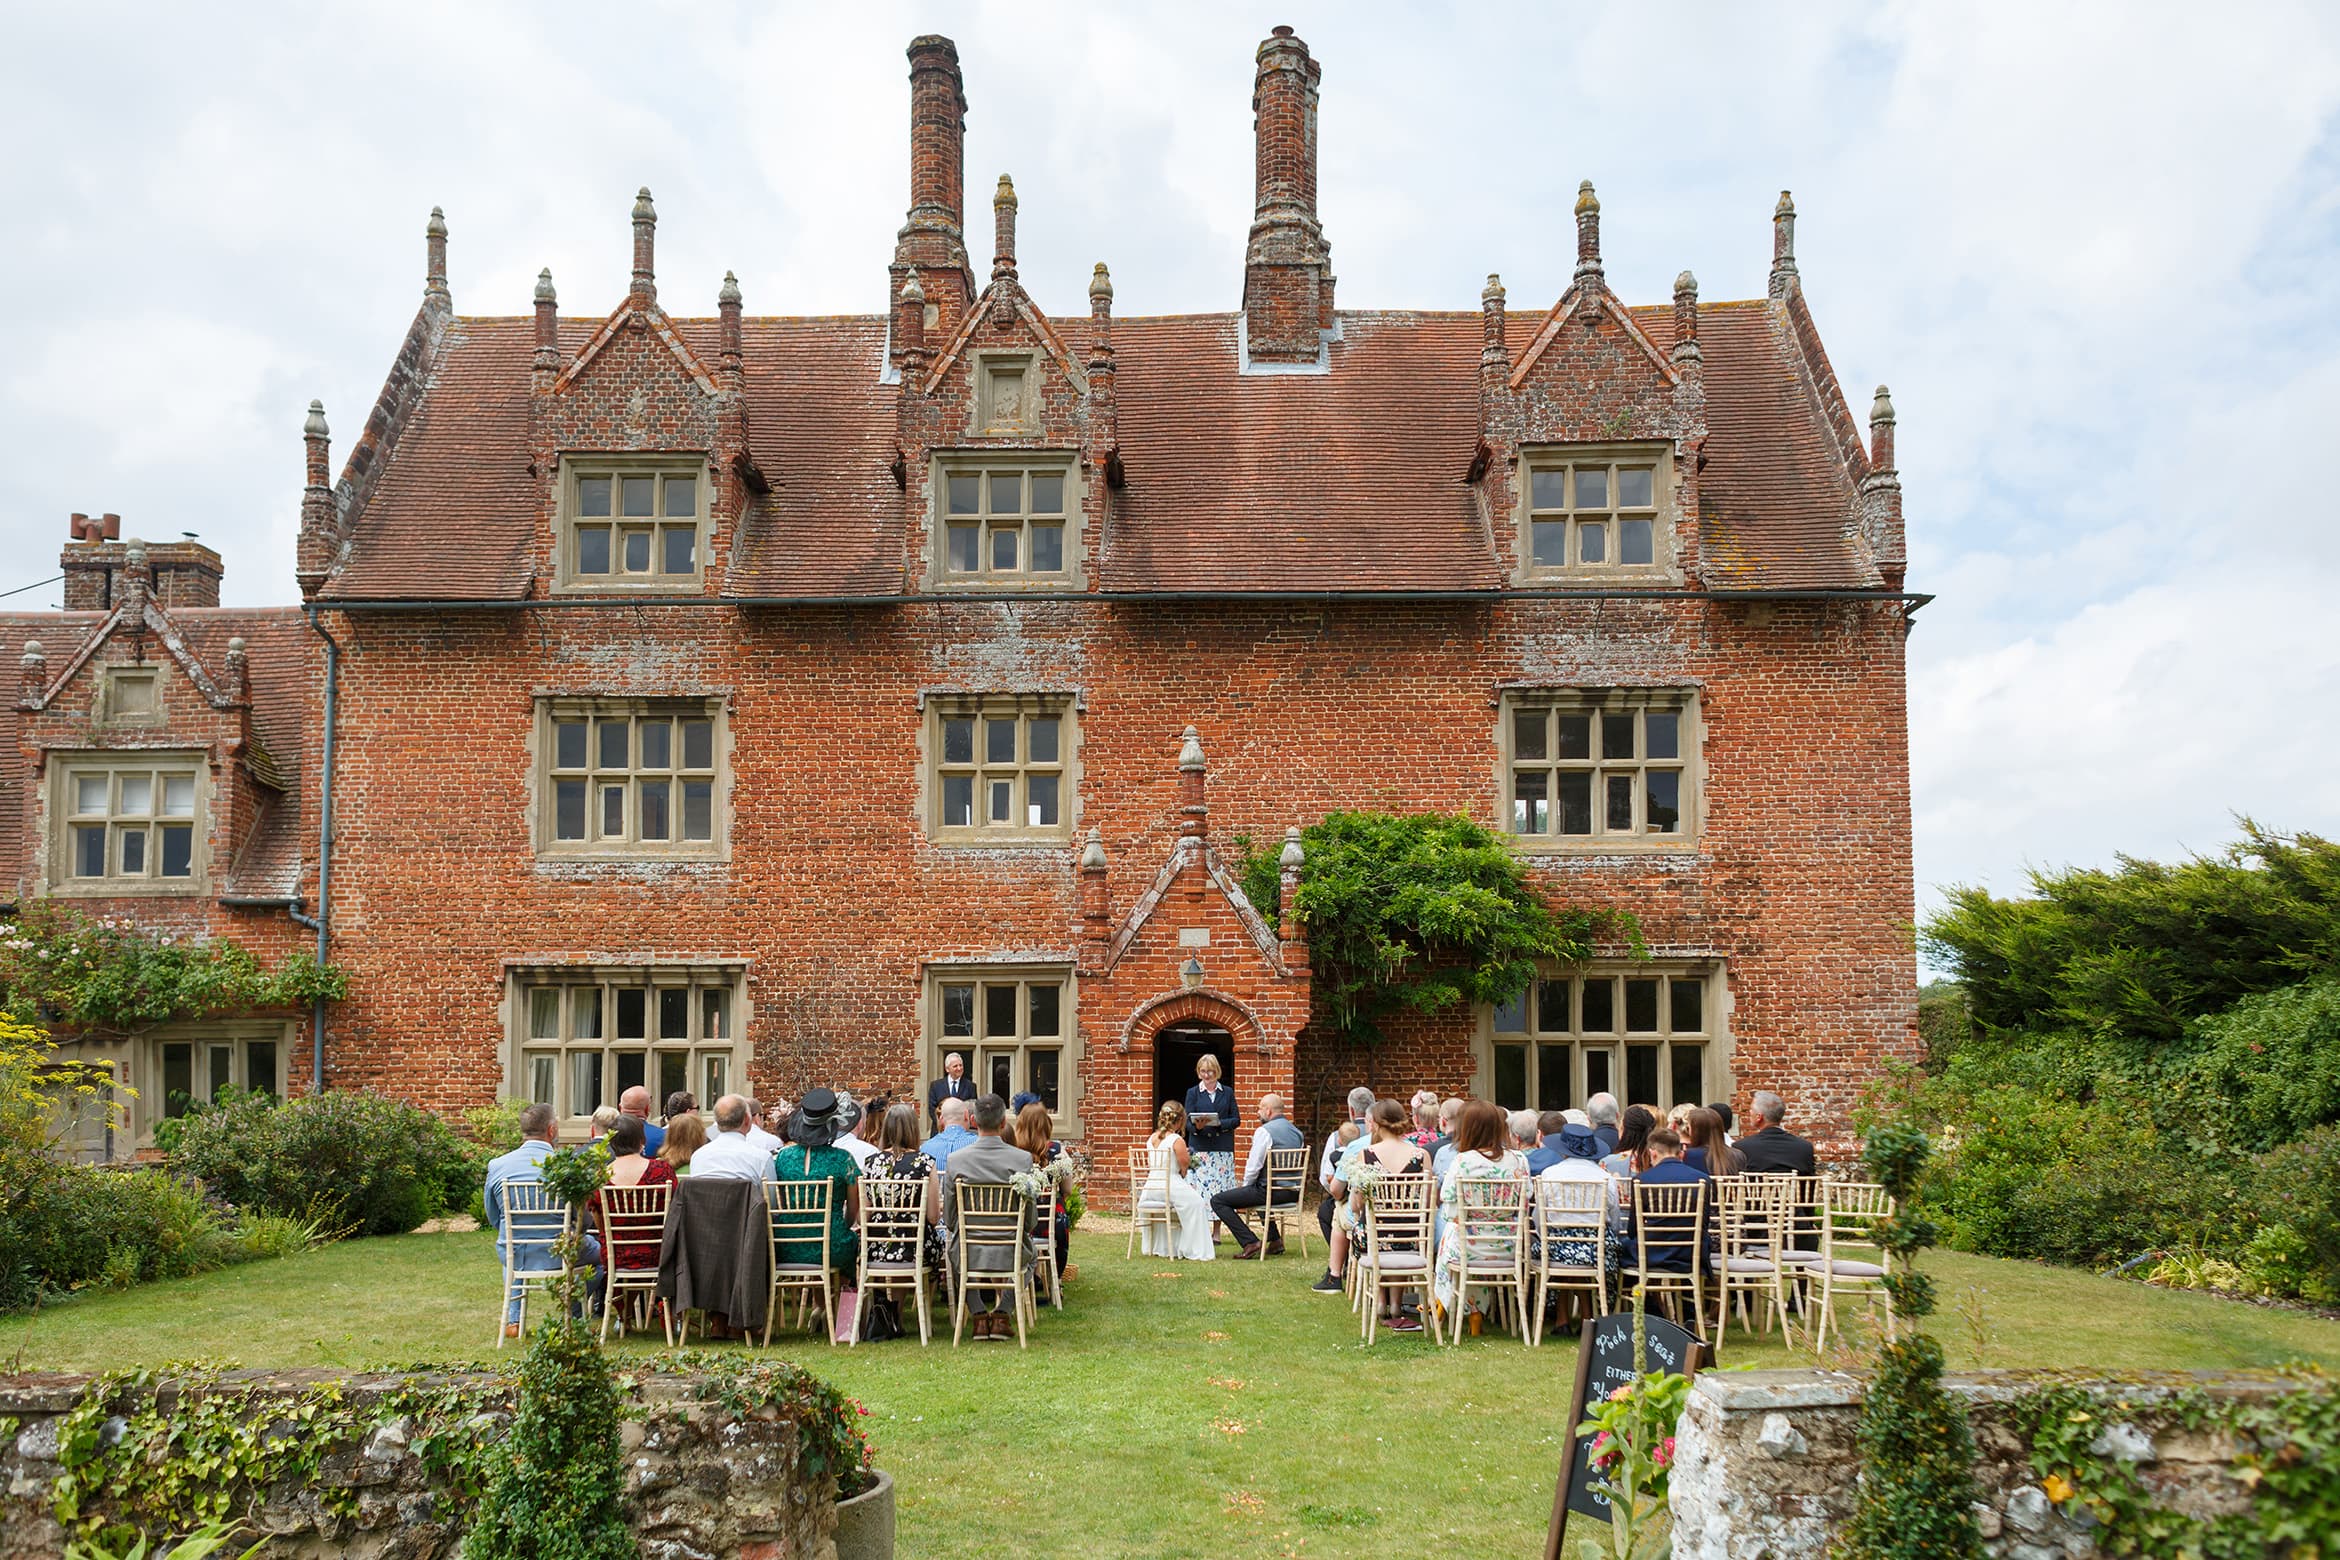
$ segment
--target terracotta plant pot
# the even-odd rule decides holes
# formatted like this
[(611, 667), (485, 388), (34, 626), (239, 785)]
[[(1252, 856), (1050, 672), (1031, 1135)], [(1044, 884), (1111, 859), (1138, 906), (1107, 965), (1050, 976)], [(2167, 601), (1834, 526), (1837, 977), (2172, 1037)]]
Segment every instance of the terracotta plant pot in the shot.
[(895, 1487), (891, 1475), (882, 1470), (876, 1470), (877, 1483), (859, 1495), (837, 1503), (834, 1539), (836, 1560), (892, 1560), (895, 1553)]

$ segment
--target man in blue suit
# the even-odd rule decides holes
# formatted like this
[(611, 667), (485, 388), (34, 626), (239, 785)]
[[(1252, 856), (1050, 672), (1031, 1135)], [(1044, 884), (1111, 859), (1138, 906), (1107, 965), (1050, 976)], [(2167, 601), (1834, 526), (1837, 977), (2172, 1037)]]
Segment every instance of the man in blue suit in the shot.
[[(1672, 1129), (1661, 1126), (1650, 1132), (1647, 1145), (1657, 1160), (1636, 1178), (1639, 1183), (1650, 1185), (1678, 1185), (1708, 1182), (1709, 1175), (1684, 1161), (1682, 1140)], [(1650, 1239), (1646, 1245), (1647, 1267), (1672, 1271), (1688, 1271), (1692, 1265), (1693, 1246), (1679, 1239), (1681, 1232), (1678, 1227), (1669, 1232), (1674, 1239)], [(1707, 1231), (1706, 1215), (1702, 1212), (1695, 1238), (1700, 1247), (1705, 1244)], [(1643, 1242), (1643, 1232), (1635, 1228), (1637, 1247)]]

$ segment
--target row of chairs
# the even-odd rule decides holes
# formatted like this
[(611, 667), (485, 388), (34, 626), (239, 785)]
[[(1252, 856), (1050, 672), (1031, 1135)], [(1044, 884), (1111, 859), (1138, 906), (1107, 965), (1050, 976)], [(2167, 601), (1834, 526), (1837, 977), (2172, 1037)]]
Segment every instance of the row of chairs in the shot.
[[(893, 1293), (914, 1306), (922, 1347), (931, 1342), (932, 1285), (949, 1295), (955, 1346), (963, 1333), (973, 1290), (1013, 1289), (1019, 1347), (1026, 1347), (1042, 1294), (1061, 1312), (1062, 1284), (1053, 1237), (1056, 1196), (1035, 1229), (1032, 1199), (1011, 1186), (956, 1182), (950, 1273), (931, 1273), (926, 1246), (925, 1180), (874, 1178), (862, 1182), (855, 1284), (863, 1297)], [(765, 1182), (771, 1287), (762, 1344), (768, 1346), (785, 1301), (795, 1306), (795, 1326), (819, 1319), (834, 1346), (839, 1285), (832, 1244), (833, 1182)], [(549, 1294), (560, 1277), (558, 1269), (534, 1264), (570, 1231), (576, 1211), (531, 1179), (504, 1184), (503, 1297), (498, 1309), (497, 1348), (504, 1344), (504, 1303), (517, 1296), (523, 1334), (531, 1295)], [(658, 1248), (668, 1220), (674, 1183), (604, 1188), (596, 1195), (611, 1247)], [(622, 1335), (630, 1306), (644, 1321), (657, 1309), (670, 1347), (678, 1342), (676, 1320), (657, 1303), (658, 1268), (628, 1268), (609, 1263), (600, 1336), (606, 1343), (613, 1321)], [(816, 1248), (817, 1260), (781, 1260), (782, 1248)], [(880, 1248), (909, 1251), (909, 1260), (879, 1260)], [(678, 1338), (687, 1344), (689, 1317), (685, 1315)], [(857, 1325), (847, 1343), (859, 1343)]]
[[(1180, 1222), (1169, 1193), (1170, 1182), (1177, 1177), (1169, 1156), (1156, 1157), (1142, 1144), (1128, 1150), (1128, 1168), (1131, 1229), (1126, 1256), (1135, 1257), (1145, 1236), (1158, 1230), (1164, 1237), (1164, 1250), (1175, 1253)], [(1305, 1258), (1311, 1237), (1323, 1244), (1323, 1238), (1303, 1212), (1312, 1150), (1301, 1148), (1269, 1150), (1264, 1176), (1267, 1200), (1260, 1208), (1262, 1241), (1290, 1233), (1298, 1238), (1300, 1255)]]
[[(1774, 1317), (1793, 1342), (1791, 1295), (1803, 1299), (1814, 1353), (1823, 1351), (1840, 1302), (1881, 1304), (1888, 1333), (1894, 1321), (1877, 1226), (1893, 1214), (1893, 1199), (1878, 1185), (1805, 1177), (1741, 1175), (1683, 1184), (1627, 1183), (1631, 1228), (1639, 1233), (1630, 1264), (1618, 1277), (1650, 1299), (1685, 1308), (1702, 1333), (1710, 1307), (1718, 1338), (1735, 1310), (1743, 1330), (1769, 1333)], [(1346, 1274), (1366, 1342), (1373, 1342), (1383, 1299), (1434, 1290), (1441, 1261), (1457, 1294), (1474, 1289), (1489, 1297), (1528, 1347), (1541, 1343), (1544, 1314), (1553, 1295), (1582, 1290), (1596, 1315), (1609, 1312), (1609, 1190), (1601, 1181), (1497, 1179), (1459, 1181), (1454, 1240), (1438, 1249), (1436, 1187), (1427, 1175), (1387, 1177), (1367, 1193), (1363, 1247)], [(1463, 1336), (1463, 1307), (1444, 1317), (1426, 1302), (1434, 1339), (1451, 1344)], [(1590, 1262), (1565, 1259), (1589, 1251)]]

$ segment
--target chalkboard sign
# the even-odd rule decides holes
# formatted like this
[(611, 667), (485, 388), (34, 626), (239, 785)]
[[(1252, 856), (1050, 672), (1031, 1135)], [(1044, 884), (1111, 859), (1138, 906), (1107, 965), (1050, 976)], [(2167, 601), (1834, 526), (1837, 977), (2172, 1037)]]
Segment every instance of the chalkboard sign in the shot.
[[(1565, 1404), (1567, 1437), (1546, 1554), (1556, 1558), (1567, 1511), (1573, 1511), (1606, 1522), (1610, 1519), (1609, 1502), (1592, 1488), (1596, 1475), (1591, 1456), (1591, 1436), (1578, 1439), (1574, 1428), (1587, 1418), (1590, 1408), (1617, 1388), (1637, 1380), (1634, 1353), (1634, 1316), (1628, 1310), (1592, 1320), (1585, 1325), (1573, 1391)], [(1648, 1373), (1693, 1376), (1705, 1357), (1706, 1345), (1687, 1330), (1657, 1314), (1644, 1320), (1644, 1353)]]

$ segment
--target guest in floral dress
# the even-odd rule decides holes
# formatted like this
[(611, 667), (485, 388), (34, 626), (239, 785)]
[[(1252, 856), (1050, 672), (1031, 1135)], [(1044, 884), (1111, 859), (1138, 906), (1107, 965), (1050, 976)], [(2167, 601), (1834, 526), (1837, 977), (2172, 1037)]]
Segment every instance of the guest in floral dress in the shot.
[[(944, 1274), (945, 1248), (940, 1227), (941, 1205), (938, 1165), (919, 1148), (918, 1110), (913, 1104), (904, 1103), (891, 1106), (882, 1119), (877, 1138), (877, 1149), (862, 1169), (864, 1180), (915, 1180), (924, 1184), (926, 1266), (931, 1274)], [(872, 1263), (909, 1263), (914, 1257), (907, 1241), (883, 1242), (872, 1244)]]
[[(1508, 1146), (1508, 1120), (1501, 1108), (1485, 1100), (1470, 1100), (1458, 1116), (1453, 1137), (1454, 1156), (1440, 1183), (1440, 1208), (1443, 1220), (1439, 1238), (1435, 1290), (1440, 1309), (1448, 1315), (1458, 1314), (1463, 1297), (1459, 1293), (1449, 1266), (1460, 1254), (1461, 1185), (1466, 1182), (1509, 1183), (1523, 1200), (1529, 1183), (1525, 1154)], [(1474, 1250), (1473, 1256), (1498, 1260), (1513, 1254), (1507, 1250)]]
[[(1044, 1169), (1063, 1158), (1063, 1145), (1053, 1140), (1053, 1116), (1035, 1095), (1018, 1095), (1028, 1102), (1021, 1106), (1010, 1125), (1008, 1139), (1032, 1155), (1035, 1169)], [(1053, 1200), (1055, 1204), (1051, 1233), (1059, 1274), (1069, 1276), (1069, 1216), (1063, 1206), (1063, 1194), (1060, 1186)], [(1038, 1219), (1045, 1216), (1036, 1208), (1035, 1234), (1039, 1234)]]
[[(1208, 1053), (1197, 1061), (1197, 1084), (1186, 1092), (1184, 1107), (1187, 1120), (1186, 1138), (1191, 1160), (1186, 1178), (1207, 1204), (1212, 1197), (1238, 1187), (1234, 1150), (1239, 1114), (1233, 1091), (1223, 1083), (1220, 1062)], [(1196, 1123), (1197, 1116), (1214, 1115), (1217, 1121), (1207, 1128)], [(1218, 1227), (1215, 1219), (1210, 1225), (1214, 1244)]]

